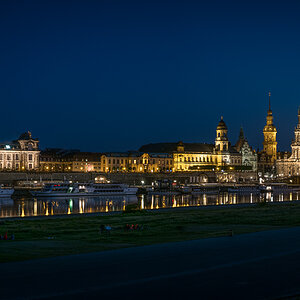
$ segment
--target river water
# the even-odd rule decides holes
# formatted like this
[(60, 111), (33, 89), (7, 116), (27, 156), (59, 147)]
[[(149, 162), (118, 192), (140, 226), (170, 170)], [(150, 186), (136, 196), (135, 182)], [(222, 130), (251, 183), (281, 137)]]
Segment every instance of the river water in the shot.
[(197, 195), (161, 195), (117, 196), (80, 197), (56, 198), (34, 198), (30, 199), (26, 198), (0, 198), (0, 218), (13, 217), (42, 216), (69, 214), (78, 214), (87, 213), (120, 211), (125, 210), (128, 204), (135, 204), (142, 209), (176, 208), (177, 207), (200, 206), (213, 205), (224, 205), (228, 204), (232, 205), (239, 204), (255, 203), (264, 201), (271, 202), (291, 201), (300, 199), (300, 192), (286, 192), (284, 193), (275, 193), (253, 194), (249, 193), (245, 194), (233, 193), (203, 194)]

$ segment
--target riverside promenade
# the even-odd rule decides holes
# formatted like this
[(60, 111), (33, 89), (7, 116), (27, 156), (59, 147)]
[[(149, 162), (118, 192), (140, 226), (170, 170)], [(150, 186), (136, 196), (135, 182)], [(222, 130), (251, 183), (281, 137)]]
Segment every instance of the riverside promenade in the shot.
[(154, 245), (102, 252), (11, 263), (0, 264), (1, 299), (156, 299), (176, 299), (180, 297), (204, 299), (279, 299), (300, 294), (300, 227), (268, 231), (233, 236)]

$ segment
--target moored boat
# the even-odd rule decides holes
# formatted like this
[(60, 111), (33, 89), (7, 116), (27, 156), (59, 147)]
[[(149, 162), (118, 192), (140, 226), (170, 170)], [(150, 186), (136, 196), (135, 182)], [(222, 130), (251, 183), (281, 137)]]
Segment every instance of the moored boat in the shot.
[(64, 197), (69, 196), (73, 197), (78, 196), (88, 196), (119, 195), (135, 195), (138, 189), (135, 187), (131, 187), (125, 184), (99, 183), (101, 184), (91, 183), (72, 183), (66, 182), (68, 183), (53, 183), (45, 185), (42, 190), (38, 191), (30, 191), (31, 195), (35, 197)]
[(245, 186), (239, 185), (241, 186), (236, 186), (228, 188), (228, 192), (231, 193), (259, 193), (261, 192), (261, 188), (260, 187), (256, 185)]

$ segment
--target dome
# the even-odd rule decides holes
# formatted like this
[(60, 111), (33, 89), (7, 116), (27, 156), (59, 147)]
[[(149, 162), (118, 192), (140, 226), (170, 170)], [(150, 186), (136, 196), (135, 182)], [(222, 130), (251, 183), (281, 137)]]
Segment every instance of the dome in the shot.
[(227, 130), (227, 127), (223, 119), (223, 117), (221, 117), (221, 119), (217, 127), (217, 130)]

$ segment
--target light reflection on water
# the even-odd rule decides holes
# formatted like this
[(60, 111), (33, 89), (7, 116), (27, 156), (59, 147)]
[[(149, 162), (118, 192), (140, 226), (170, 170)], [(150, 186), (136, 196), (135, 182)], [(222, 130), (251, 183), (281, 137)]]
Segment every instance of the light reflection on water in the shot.
[(188, 195), (139, 195), (138, 197), (133, 195), (127, 196), (84, 197), (74, 198), (58, 198), (22, 199), (0, 198), (0, 218), (11, 217), (40, 216), (47, 216), (59, 214), (76, 214), (100, 212), (107, 212), (120, 211), (124, 210), (128, 204), (137, 204), (140, 209), (149, 209), (170, 208), (194, 206), (237, 204), (255, 203), (264, 201), (271, 202), (293, 201), (299, 199), (299, 192), (275, 193), (255, 194), (249, 193), (245, 194), (229, 193), (210, 194)]

